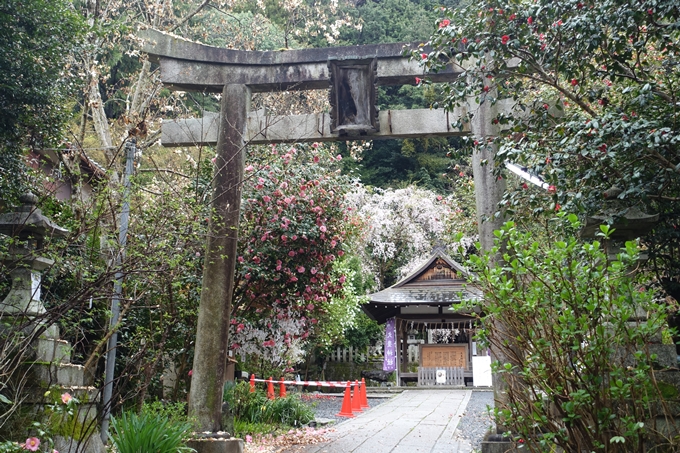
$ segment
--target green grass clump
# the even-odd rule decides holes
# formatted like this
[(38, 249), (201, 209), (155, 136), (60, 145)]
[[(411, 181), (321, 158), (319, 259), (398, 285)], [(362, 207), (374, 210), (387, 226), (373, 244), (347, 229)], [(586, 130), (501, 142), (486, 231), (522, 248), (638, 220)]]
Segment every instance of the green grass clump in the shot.
[(125, 411), (118, 417), (111, 417), (112, 439), (118, 453), (138, 453), (143, 452), (166, 453), (187, 453), (195, 451), (186, 446), (185, 442), (192, 429), (191, 423), (173, 420), (163, 415), (144, 411), (140, 414)]
[(267, 399), (266, 395), (261, 389), (251, 393), (249, 383), (241, 382), (225, 390), (225, 398), (235, 419), (236, 424), (250, 423), (255, 424), (261, 423), (270, 424), (278, 424), (288, 426), (299, 426), (305, 424), (314, 419), (314, 414), (311, 408), (303, 402), (298, 395), (291, 395), (284, 398), (277, 398), (273, 400)]

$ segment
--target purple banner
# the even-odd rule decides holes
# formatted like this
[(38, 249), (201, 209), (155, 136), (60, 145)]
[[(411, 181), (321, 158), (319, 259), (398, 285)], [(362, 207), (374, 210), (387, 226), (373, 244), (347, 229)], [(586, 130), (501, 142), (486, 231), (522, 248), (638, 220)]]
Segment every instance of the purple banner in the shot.
[(396, 318), (391, 318), (386, 321), (385, 328), (384, 360), (383, 369), (385, 371), (393, 371), (397, 369), (396, 350)]

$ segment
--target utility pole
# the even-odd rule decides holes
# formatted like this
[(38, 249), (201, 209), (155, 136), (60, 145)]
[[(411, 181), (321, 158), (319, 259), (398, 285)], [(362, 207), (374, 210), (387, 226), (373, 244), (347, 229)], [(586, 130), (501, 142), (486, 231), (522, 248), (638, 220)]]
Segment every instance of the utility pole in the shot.
[(122, 294), (123, 273), (121, 267), (125, 254), (130, 208), (130, 179), (133, 173), (134, 161), (136, 150), (136, 140), (133, 136), (125, 143), (126, 153), (126, 164), (124, 178), (123, 203), (119, 223), (119, 251), (116, 256), (115, 263), (116, 270), (114, 285), (114, 292), (111, 303), (111, 309), (110, 328), (113, 332), (109, 338), (107, 345), (107, 350), (104, 387), (102, 396), (103, 404), (103, 416), (101, 430), (101, 440), (105, 445), (108, 440), (108, 432), (111, 410), (117, 342), (117, 326), (120, 314), (120, 301)]

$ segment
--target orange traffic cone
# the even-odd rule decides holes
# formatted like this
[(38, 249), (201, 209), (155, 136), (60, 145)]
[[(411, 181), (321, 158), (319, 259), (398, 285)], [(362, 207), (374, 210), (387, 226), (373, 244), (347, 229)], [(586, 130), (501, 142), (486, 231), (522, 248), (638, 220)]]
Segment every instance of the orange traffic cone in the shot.
[(361, 405), (362, 409), (364, 408), (368, 408), (370, 407), (367, 400), (367, 396), (365, 379), (363, 378), (362, 377), (361, 386)]
[(275, 399), (275, 394), (274, 390), (272, 377), (270, 377), (267, 382), (267, 395), (268, 399), (273, 400)]
[(286, 391), (285, 384), (284, 386), (284, 381), (283, 376), (280, 381), (279, 396), (280, 398), (284, 398), (287, 396)]
[(255, 375), (253, 374), (251, 374), (250, 381), (250, 393), (254, 393), (255, 391)]
[(359, 386), (358, 381), (355, 380), (354, 387), (352, 394), (351, 403), (352, 411), (355, 412), (362, 412), (361, 405), (361, 399)]
[(349, 418), (354, 417), (352, 409), (350, 383), (348, 380), (344, 394), (341, 410), (336, 416), (345, 417)]

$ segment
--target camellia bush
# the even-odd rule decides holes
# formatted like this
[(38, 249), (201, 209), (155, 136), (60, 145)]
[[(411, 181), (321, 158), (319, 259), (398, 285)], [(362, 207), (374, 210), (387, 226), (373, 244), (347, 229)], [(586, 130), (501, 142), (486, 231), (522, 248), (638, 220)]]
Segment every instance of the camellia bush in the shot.
[[(676, 0), (616, 1), (571, 0), (557, 2), (549, 0), (485, 0), (464, 8), (444, 10), (428, 45), (414, 55), (428, 70), (436, 72), (448, 64), (459, 65), (466, 71), (455, 83), (443, 85), (447, 109), (474, 97), (479, 102), (495, 103), (500, 99), (514, 99), (515, 110), (500, 112), (493, 120), (507, 132), (497, 140), (499, 165), (508, 160), (543, 178), (552, 190), (540, 194), (521, 182), (510, 184), (503, 204), (509, 214), (529, 208), (535, 213), (558, 210), (588, 214), (601, 213), (611, 219), (624, 216), (633, 205), (649, 214), (659, 214), (659, 222), (651, 233), (643, 238), (657, 280), (668, 294), (680, 301), (680, 231), (678, 227), (680, 191), (679, 65), (680, 41), (680, 9)], [(476, 146), (489, 145), (479, 140)]]
[[(300, 359), (305, 341), (315, 332), (320, 318), (328, 314), (330, 301), (340, 302), (347, 275), (335, 271), (343, 268), (335, 265), (345, 254), (343, 246), (357, 228), (358, 222), (346, 205), (344, 196), (351, 188), (351, 178), (341, 175), (337, 164), (341, 157), (331, 155), (328, 150), (315, 144), (290, 146), (272, 145), (270, 153), (255, 156), (251, 164), (247, 166), (241, 226), (231, 334), (231, 347), (236, 353), (259, 357), (261, 361), (282, 371), (288, 369)], [(358, 300), (347, 298), (348, 303), (356, 305)]]
[[(554, 220), (549, 241), (539, 241), (530, 233), (523, 233), (511, 222), (496, 232), (496, 247), (486, 256), (473, 256), (468, 264), (476, 275), (475, 282), (483, 291), (483, 301), (468, 301), (465, 308), (481, 307), (479, 339), (497, 353), (493, 368), (506, 392), (505, 397), (498, 400), (494, 410), (497, 425), (508, 427), (510, 434), (530, 451), (554, 451), (557, 446), (566, 452), (619, 452), (648, 451), (652, 445), (662, 451), (677, 451), (679, 438), (665, 435), (664, 426), (656, 424), (657, 417), (669, 417), (655, 365), (656, 356), (649, 351), (649, 344), (659, 338), (666, 325), (667, 305), (657, 298), (655, 292), (635, 281), (635, 269), (639, 250), (636, 243), (628, 242), (616, 259), (610, 261), (601, 241), (584, 242), (574, 236), (580, 225), (574, 214)], [(602, 226), (602, 241), (607, 240), (612, 230)], [(502, 255), (502, 265), (491, 266), (492, 258)]]

